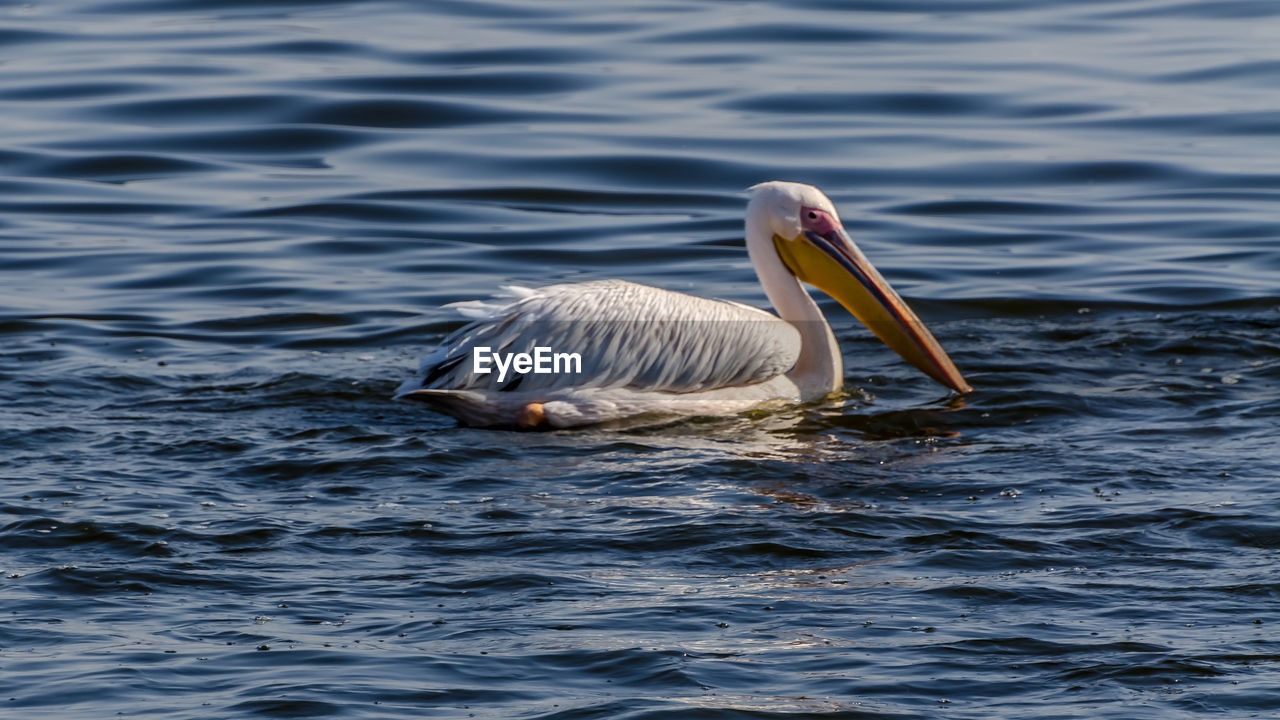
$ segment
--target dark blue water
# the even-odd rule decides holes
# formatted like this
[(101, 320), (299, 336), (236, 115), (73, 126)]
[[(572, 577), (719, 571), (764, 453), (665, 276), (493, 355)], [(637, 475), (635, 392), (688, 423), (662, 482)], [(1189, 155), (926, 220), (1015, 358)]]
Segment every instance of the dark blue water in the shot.
[[(1126, 718), (1275, 717), (1280, 703), (1280, 450), (1280, 5), (1260, 0), (1070, 2), (521, 2), (345, 3), (145, 0), (0, 7), (0, 716), (27, 719), (329, 717), (360, 718)], [(515, 433), (474, 430), (388, 397), (424, 353), (463, 320), (441, 304), (487, 296), (500, 286), (615, 277), (764, 305), (741, 240), (744, 187), (771, 178), (817, 183), (836, 201), (853, 236), (932, 328), (977, 391), (953, 401), (824, 298), (845, 353), (847, 400), (775, 414), (682, 422), (646, 430)]]

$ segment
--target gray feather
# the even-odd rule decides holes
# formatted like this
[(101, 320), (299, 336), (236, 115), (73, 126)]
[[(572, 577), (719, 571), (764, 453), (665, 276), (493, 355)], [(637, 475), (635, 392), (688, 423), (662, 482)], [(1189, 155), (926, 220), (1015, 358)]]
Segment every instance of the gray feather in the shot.
[[(504, 305), (469, 304), (468, 310), (482, 308), (491, 315), (466, 325), (446, 338), (438, 350), (423, 360), (417, 379), (406, 382), (400, 389), (401, 396), (419, 389), (497, 391), (518, 387), (520, 393), (589, 387), (684, 393), (761, 383), (790, 370), (798, 358), (801, 342), (796, 328), (768, 313), (739, 303), (701, 298), (618, 280), (548, 286), (530, 291), (519, 287), (516, 299)], [(582, 373), (509, 374), (500, 384), (498, 372), (473, 373), (473, 348), (486, 346), (494, 353), (532, 353), (539, 345), (557, 353), (579, 353)]]

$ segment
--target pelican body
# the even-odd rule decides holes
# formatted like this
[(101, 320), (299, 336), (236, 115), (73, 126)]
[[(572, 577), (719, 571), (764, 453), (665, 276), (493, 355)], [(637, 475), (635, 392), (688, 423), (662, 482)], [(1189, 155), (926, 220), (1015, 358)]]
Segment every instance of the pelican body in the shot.
[[(893, 350), (932, 379), (960, 394), (972, 389), (926, 327), (869, 262), (844, 230), (832, 202), (815, 186), (773, 180), (753, 187), (746, 218), (746, 247), (761, 284), (777, 315), (735, 302), (702, 298), (619, 280), (554, 285), (537, 289), (509, 287), (506, 301), (457, 303), (458, 310), (476, 319), (446, 338), (438, 349), (422, 361), (418, 375), (402, 384), (395, 398), (421, 401), (467, 425), (564, 428), (649, 417), (731, 415), (769, 404), (796, 404), (820, 399), (842, 388), (843, 366), (841, 352), (823, 314), (802, 283), (811, 284), (834, 298)], [(505, 357), (507, 373), (492, 371)]]

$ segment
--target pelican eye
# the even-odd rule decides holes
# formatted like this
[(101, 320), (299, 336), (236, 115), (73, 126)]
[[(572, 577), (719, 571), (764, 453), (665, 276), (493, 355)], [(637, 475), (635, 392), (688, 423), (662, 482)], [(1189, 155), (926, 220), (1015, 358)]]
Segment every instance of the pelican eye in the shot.
[(817, 213), (813, 211), (809, 211), (808, 215), (809, 219), (817, 219)]

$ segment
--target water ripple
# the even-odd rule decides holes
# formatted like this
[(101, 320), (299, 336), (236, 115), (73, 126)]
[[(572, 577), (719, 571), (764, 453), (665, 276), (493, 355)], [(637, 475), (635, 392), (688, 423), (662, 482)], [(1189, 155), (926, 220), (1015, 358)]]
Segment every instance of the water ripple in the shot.
[[(1272, 2), (1151, 0), (1064, 4), (1013, 0), (612, 4), (502, 0), (431, 3), (132, 1), (10, 7), (1, 33), (0, 254), (0, 473), (3, 703), (23, 717), (99, 718), (107, 715), (614, 718), (1198, 717), (1272, 712), (1277, 547), (1274, 420), (1280, 408), (1278, 172), (1265, 140), (1274, 132)], [(500, 433), (469, 430), (387, 399), (425, 351), (465, 321), (442, 304), (488, 296), (501, 286), (618, 277), (765, 306), (741, 240), (744, 188), (772, 177), (814, 182), (830, 192), (857, 243), (923, 316), (978, 391), (948, 398), (882, 346), (833, 301), (821, 300), (845, 355), (847, 395), (804, 408), (619, 431)]]

